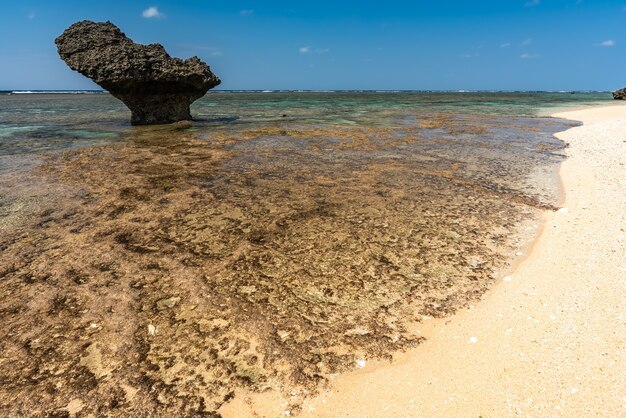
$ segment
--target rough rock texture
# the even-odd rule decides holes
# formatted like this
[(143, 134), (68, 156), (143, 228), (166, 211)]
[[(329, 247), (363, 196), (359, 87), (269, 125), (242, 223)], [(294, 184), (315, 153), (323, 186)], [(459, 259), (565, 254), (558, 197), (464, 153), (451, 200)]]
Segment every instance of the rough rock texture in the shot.
[(191, 119), (190, 104), (205, 94), (210, 89), (220, 84), (219, 78), (212, 73), (209, 66), (196, 57), (185, 60), (170, 57), (161, 44), (140, 45), (133, 42), (120, 29), (110, 22), (100, 23), (89, 21), (81, 21), (72, 25), (60, 36), (55, 40), (59, 54), (69, 67), (88, 77), (122, 101), (132, 112), (132, 124), (138, 125), (168, 123)]
[(613, 92), (613, 98), (616, 100), (626, 100), (626, 88), (624, 88)]

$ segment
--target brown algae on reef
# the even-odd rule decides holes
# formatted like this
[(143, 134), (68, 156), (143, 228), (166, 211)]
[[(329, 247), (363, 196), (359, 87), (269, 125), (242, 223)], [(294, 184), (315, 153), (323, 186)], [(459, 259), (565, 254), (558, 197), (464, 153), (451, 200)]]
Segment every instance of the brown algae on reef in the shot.
[[(551, 181), (539, 181), (552, 173), (564, 146), (550, 136), (566, 123), (559, 120), (433, 113), (402, 121), (396, 127), (277, 125), (199, 130), (171, 127), (135, 128), (122, 143), (50, 154), (32, 174), (43, 187), (33, 188), (29, 216), (2, 227), (0, 277), (1, 344), (2, 348), (0, 405), (20, 413), (54, 414), (71, 404), (85, 413), (157, 414), (175, 410), (182, 414), (213, 413), (241, 387), (257, 391), (294, 386), (313, 391), (332, 374), (348, 370), (370, 358), (383, 358), (419, 343), (422, 338), (406, 326), (427, 316), (446, 316), (480, 297), (511, 258), (520, 224), (534, 220), (539, 209), (554, 209), (557, 193)], [(16, 201), (9, 190), (19, 179), (5, 177), (1, 210), (12, 213)]]

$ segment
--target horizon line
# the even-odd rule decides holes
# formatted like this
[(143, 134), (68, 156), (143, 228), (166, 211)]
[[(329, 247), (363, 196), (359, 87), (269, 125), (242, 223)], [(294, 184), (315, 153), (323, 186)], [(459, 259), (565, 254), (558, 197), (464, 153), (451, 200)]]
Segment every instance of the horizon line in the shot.
[[(613, 90), (595, 90), (591, 89), (573, 90), (543, 90), (495, 89), (214, 89), (208, 91), (207, 94), (222, 92), (257, 92), (262, 93), (285, 92), (378, 92), (382, 93), (387, 92), (422, 92), (435, 93), (439, 92), (444, 93), (450, 92), (457, 93), (497, 93), (501, 92), (514, 93), (611, 93)], [(104, 89), (5, 89), (0, 89), (0, 93), (65, 93), (79, 93), (83, 92), (109, 94), (111, 93)]]

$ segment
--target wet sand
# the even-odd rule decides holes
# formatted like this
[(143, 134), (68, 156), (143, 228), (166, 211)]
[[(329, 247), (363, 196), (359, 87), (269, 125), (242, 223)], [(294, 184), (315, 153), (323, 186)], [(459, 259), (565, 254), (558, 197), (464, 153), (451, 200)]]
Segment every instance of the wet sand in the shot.
[[(561, 113), (554, 116), (581, 121), (585, 124), (558, 134), (559, 138), (570, 144), (568, 155), (560, 170), (565, 192), (563, 209), (547, 214), (544, 228), (528, 255), (514, 271), (487, 293), (482, 301), (450, 318), (423, 324), (421, 332), (428, 339), (417, 348), (396, 357), (392, 363), (368, 364), (359, 371), (337, 377), (330, 389), (303, 403), (301, 416), (329, 417), (484, 416), (592, 416), (617, 417), (626, 414), (626, 330), (625, 326), (626, 224), (624, 201), (626, 172), (624, 153), (626, 138), (626, 107), (622, 105)], [(271, 394), (238, 397), (223, 410), (225, 416), (247, 416), (251, 410), (258, 416), (289, 415), (289, 399)]]

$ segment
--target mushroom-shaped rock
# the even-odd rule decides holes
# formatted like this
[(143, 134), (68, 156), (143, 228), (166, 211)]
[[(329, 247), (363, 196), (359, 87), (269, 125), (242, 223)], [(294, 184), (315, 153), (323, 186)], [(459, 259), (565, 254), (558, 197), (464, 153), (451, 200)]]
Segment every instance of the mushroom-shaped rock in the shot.
[(55, 41), (60, 56), (70, 68), (88, 77), (126, 105), (132, 111), (131, 123), (135, 125), (162, 124), (191, 119), (190, 108), (191, 103), (206, 94), (208, 90), (220, 84), (220, 79), (211, 71), (209, 66), (196, 57), (183, 60), (169, 56), (161, 44), (142, 45), (134, 43), (116, 26), (110, 22), (100, 23), (89, 21), (81, 21), (70, 26)]
[(626, 100), (626, 88), (624, 88), (613, 92), (613, 98), (616, 100)]

